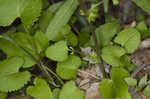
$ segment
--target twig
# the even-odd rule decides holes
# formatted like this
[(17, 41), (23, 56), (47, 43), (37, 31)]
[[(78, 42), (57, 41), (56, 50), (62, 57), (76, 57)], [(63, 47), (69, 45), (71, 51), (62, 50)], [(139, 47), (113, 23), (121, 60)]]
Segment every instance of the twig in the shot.
[(45, 67), (48, 71), (54, 75), (60, 82), (63, 86), (64, 84), (64, 83), (59, 76), (50, 69), (47, 67)]
[(132, 72), (131, 76), (133, 77), (137, 77), (135, 76), (144, 68), (149, 65), (150, 65), (150, 62), (147, 63), (139, 66)]
[(102, 79), (94, 75), (84, 71), (80, 70), (78, 70), (78, 72), (83, 73), (89, 75), (94, 78), (98, 80), (100, 80)]
[[(106, 74), (104, 66), (101, 59), (101, 52), (100, 48), (98, 44), (97, 38), (95, 33), (94, 30), (93, 24), (88, 22), (88, 23), (90, 26), (90, 31), (92, 34), (92, 35), (96, 49), (96, 51), (98, 58), (98, 62), (100, 70), (102, 73), (103, 78), (106, 78), (107, 76), (107, 74)], [(82, 10), (84, 10), (86, 16), (87, 14), (88, 16), (88, 10), (86, 6), (84, 4), (82, 0), (79, 0), (79, 4), (80, 4)]]

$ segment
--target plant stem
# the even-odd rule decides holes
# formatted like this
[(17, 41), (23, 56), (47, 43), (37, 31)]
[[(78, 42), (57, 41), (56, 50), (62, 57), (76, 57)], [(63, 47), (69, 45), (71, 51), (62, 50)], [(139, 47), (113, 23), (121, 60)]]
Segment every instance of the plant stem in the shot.
[(78, 70), (78, 72), (83, 73), (89, 75), (94, 78), (98, 80), (100, 80), (102, 79), (94, 75), (84, 71), (80, 70)]
[(50, 69), (47, 67), (45, 67), (48, 71), (54, 75), (60, 82), (63, 86), (64, 84), (64, 83), (60, 77)]
[[(106, 78), (107, 76), (105, 69), (105, 68), (101, 59), (101, 51), (99, 46), (98, 43), (96, 35), (94, 31), (94, 27), (92, 23), (89, 23), (87, 20), (87, 24), (88, 23), (90, 27), (90, 31), (92, 34), (92, 35), (94, 42), (95, 47), (98, 58), (98, 60), (99, 68), (102, 74), (103, 78)], [(81, 0), (79, 0), (79, 2), (81, 9), (85, 12), (85, 16), (88, 16), (88, 10), (86, 6), (85, 6), (83, 1)]]

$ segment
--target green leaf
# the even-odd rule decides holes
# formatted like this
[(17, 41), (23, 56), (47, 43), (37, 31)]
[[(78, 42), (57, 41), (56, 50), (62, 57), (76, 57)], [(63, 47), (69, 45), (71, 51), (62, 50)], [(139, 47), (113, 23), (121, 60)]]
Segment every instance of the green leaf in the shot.
[(63, 61), (67, 59), (68, 57), (68, 51), (67, 42), (63, 40), (58, 42), (57, 42), (53, 45), (51, 45), (51, 46), (47, 48), (46, 52), (46, 56), (51, 59), (57, 61)]
[(23, 66), (24, 68), (33, 66), (35, 63), (35, 62), (30, 56), (17, 46), (13, 44), (7, 40), (3, 39), (0, 39), (0, 48), (3, 52), (7, 54), (8, 57), (17, 56), (19, 56), (24, 59), (24, 63)]
[(117, 19), (116, 21), (109, 23), (107, 23), (97, 28), (95, 32), (98, 40), (99, 45), (102, 47), (109, 45), (110, 42), (115, 34), (119, 31), (120, 27), (119, 21)]
[(53, 91), (53, 99), (59, 99), (59, 95), (61, 90), (59, 88), (55, 88)]
[(18, 16), (19, 18), (20, 13), (19, 9), (18, 9), (20, 5), (19, 6), (20, 0), (0, 0), (0, 26), (7, 26), (11, 24)]
[(150, 1), (148, 0), (131, 0), (134, 2), (145, 11), (149, 14), (150, 14), (150, 7), (149, 4), (150, 6)]
[(76, 9), (78, 4), (78, 1), (76, 0), (66, 0), (65, 2), (59, 9), (56, 13), (53, 19), (50, 23), (46, 31), (46, 35), (47, 35), (49, 40), (54, 40), (55, 42), (55, 38), (58, 34), (59, 36), (59, 33), (63, 26), (67, 24), (72, 15)]
[(66, 35), (66, 39), (68, 40), (68, 46), (69, 44), (73, 46), (77, 46), (78, 42), (78, 39), (76, 35), (72, 32)]
[(34, 38), (34, 40), (36, 47), (38, 51), (39, 54), (42, 50), (43, 51), (48, 47), (49, 43), (48, 39), (44, 33), (40, 31), (37, 31), (33, 38)]
[(101, 81), (100, 84), (100, 90), (101, 96), (105, 99), (114, 99), (115, 98), (115, 94), (114, 89), (115, 88), (112, 80), (106, 79), (105, 79)]
[(72, 55), (70, 55), (67, 60), (66, 60), (62, 62), (58, 62), (57, 65), (56, 72), (61, 78), (66, 79), (71, 79), (75, 77), (76, 77), (77, 73), (77, 69), (79, 68), (81, 64), (81, 60), (78, 56)]
[(42, 12), (40, 17), (39, 20), (39, 28), (40, 28), (42, 32), (46, 32), (46, 30), (49, 24), (53, 18), (53, 17), (55, 13), (55, 11), (56, 13), (59, 8), (63, 3), (64, 2), (57, 2), (59, 3), (55, 3), (48, 8), (47, 10)]
[(110, 72), (110, 76), (112, 80), (106, 79), (102, 80), (100, 84), (100, 90), (101, 94), (104, 99), (131, 99), (131, 96), (128, 91), (128, 86), (124, 80), (126, 77), (129, 77), (129, 74), (125, 69), (121, 68), (112, 68)]
[(37, 98), (38, 99), (53, 99), (52, 93), (50, 88), (49, 87), (49, 86), (46, 82), (46, 81), (42, 79), (37, 77), (38, 78), (35, 78), (34, 82), (34, 86), (29, 86), (26, 91), (27, 93), (28, 94), (33, 97)]
[(24, 62), (22, 58), (18, 57), (11, 57), (13, 58), (9, 58), (3, 61), (0, 61), (0, 80), (1, 78), (0, 85), (0, 91), (3, 92), (13, 91), (17, 90), (21, 88), (30, 80), (30, 76), (31, 76), (29, 72), (25, 71), (23, 72), (19, 72), (19, 68), (23, 65)]
[(59, 99), (84, 99), (84, 92), (82, 91), (78, 88), (76, 86), (74, 81), (70, 81), (66, 83), (63, 87), (60, 93)]
[(12, 38), (15, 42), (16, 43), (20, 46), (23, 47), (24, 51), (25, 50), (33, 56), (34, 56), (34, 58), (38, 59), (39, 57), (37, 54), (34, 45), (35, 47), (33, 40), (31, 36), (26, 33), (25, 33), (20, 32), (16, 33), (10, 36), (12, 37)]
[(125, 78), (126, 83), (130, 86), (136, 86), (137, 84), (137, 80), (131, 77), (126, 77), (128, 78)]
[(41, 11), (42, 7), (42, 0), (29, 0), (28, 4), (26, 6), (21, 14), (21, 20), (26, 27), (29, 27), (33, 25), (35, 21), (37, 21), (39, 16), (40, 16)]
[(7, 93), (0, 93), (0, 99), (6, 99), (7, 95)]
[(114, 5), (118, 5), (119, 4), (119, 0), (112, 0)]
[(128, 92), (128, 86), (125, 81), (124, 79), (127, 77), (129, 77), (129, 74), (125, 69), (121, 68), (112, 68), (110, 72), (111, 79), (113, 80), (115, 88), (115, 92), (117, 93), (116, 96), (119, 97), (121, 98), (119, 99), (131, 99), (131, 97)]
[(148, 76), (147, 74), (141, 78), (138, 85), (140, 87), (142, 87), (147, 84)]
[(118, 35), (115, 37), (114, 42), (119, 44), (123, 46), (124, 48), (125, 46), (125, 50), (126, 49), (128, 53), (133, 53), (138, 47), (140, 43), (140, 34), (136, 29), (132, 28), (130, 28), (122, 30), (119, 34), (118, 32)]
[(143, 93), (144, 95), (149, 97), (150, 95), (150, 85), (148, 85), (143, 91)]
[(113, 66), (122, 66), (123, 64), (121, 60), (120, 61), (120, 57), (124, 55), (125, 54), (125, 50), (119, 46), (113, 45), (115, 46), (107, 46), (102, 49), (102, 59), (107, 63)]

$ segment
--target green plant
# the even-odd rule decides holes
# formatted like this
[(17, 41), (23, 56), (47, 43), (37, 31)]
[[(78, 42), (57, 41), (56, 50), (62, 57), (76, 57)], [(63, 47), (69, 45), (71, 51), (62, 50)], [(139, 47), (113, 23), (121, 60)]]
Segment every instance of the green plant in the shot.
[[(26, 88), (26, 92), (28, 95), (38, 99), (84, 99), (84, 91), (80, 90), (72, 79), (76, 78), (78, 73), (79, 69), (83, 63), (88, 63), (82, 58), (86, 56), (79, 48), (89, 46), (93, 49), (86, 57), (90, 58), (93, 62), (98, 63), (102, 75), (101, 79), (97, 78), (100, 82), (100, 92), (103, 99), (131, 99), (131, 95), (128, 91), (128, 87), (132, 86), (136, 87), (135, 91), (142, 91), (146, 96), (150, 96), (150, 87), (147, 81), (147, 75), (146, 75), (138, 81), (134, 78), (130, 76), (130, 72), (135, 69), (135, 65), (131, 61), (129, 55), (133, 53), (138, 47), (142, 39), (149, 37), (149, 29), (144, 22), (145, 21), (140, 21), (136, 27), (137, 28), (126, 28), (124, 29), (120, 28), (120, 20), (108, 15), (107, 13), (109, 10), (109, 0), (85, 0), (87, 1), (79, 0), (63, 0), (61, 1), (50, 5), (47, 0), (0, 0), (0, 26), (5, 27), (10, 26), (14, 27), (9, 29), (6, 33), (0, 34), (0, 99), (5, 99), (9, 93), (23, 89), (21, 88)], [(132, 0), (134, 2), (138, 5), (150, 15), (149, 1), (147, 0), (144, 1)], [(100, 5), (104, 7), (104, 14), (106, 14), (106, 18), (105, 22), (99, 23), (95, 22), (99, 19), (99, 9)], [(110, 65), (111, 68), (110, 73), (106, 73), (105, 69), (104, 62)], [(111, 0), (116, 7), (119, 3), (119, 0)], [(34, 69), (40, 70), (39, 75), (33, 74)], [(17, 26), (13, 26), (14, 21), (20, 20)], [(77, 23), (81, 23), (81, 27), (73, 26)], [(85, 5), (86, 3), (91, 5), (89, 6)]]

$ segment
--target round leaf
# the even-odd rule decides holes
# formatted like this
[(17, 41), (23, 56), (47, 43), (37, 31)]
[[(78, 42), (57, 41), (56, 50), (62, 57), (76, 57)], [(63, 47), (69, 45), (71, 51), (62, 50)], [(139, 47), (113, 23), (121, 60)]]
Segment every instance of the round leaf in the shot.
[(125, 54), (125, 50), (119, 46), (113, 45), (115, 46), (107, 46), (102, 49), (102, 59), (107, 63), (113, 66), (122, 66), (123, 64), (120, 59), (120, 57), (124, 55)]
[(143, 94), (146, 96), (150, 96), (150, 85), (149, 85), (143, 90)]
[(53, 99), (52, 93), (50, 89), (48, 83), (47, 85), (46, 81), (40, 78), (35, 78), (34, 83), (35, 86), (29, 86), (27, 89), (27, 94), (29, 94), (29, 95), (38, 99)]
[(137, 84), (137, 80), (131, 77), (126, 77), (128, 78), (125, 78), (126, 83), (130, 86), (136, 86)]
[(118, 34), (114, 40), (114, 42), (119, 44), (123, 46), (124, 48), (125, 46), (125, 50), (126, 49), (128, 53), (133, 53), (138, 47), (140, 43), (140, 38), (141, 40), (140, 34), (136, 29), (132, 28), (127, 28), (129, 29), (125, 29), (119, 33)]
[(64, 62), (59, 62), (57, 65), (56, 72), (61, 78), (65, 79), (69, 79), (74, 78), (77, 74), (77, 70), (80, 66), (81, 65), (81, 61), (80, 58), (74, 55), (70, 55), (67, 60), (63, 61)]
[(78, 88), (76, 86), (74, 81), (70, 81), (66, 83), (63, 87), (60, 93), (59, 99), (84, 99), (84, 92), (82, 91)]
[(50, 47), (47, 48), (46, 52), (46, 56), (51, 59), (55, 61), (63, 61), (67, 59), (68, 57), (68, 51), (67, 42), (63, 40), (61, 41), (60, 41), (56, 43), (55, 44), (50, 46)]

